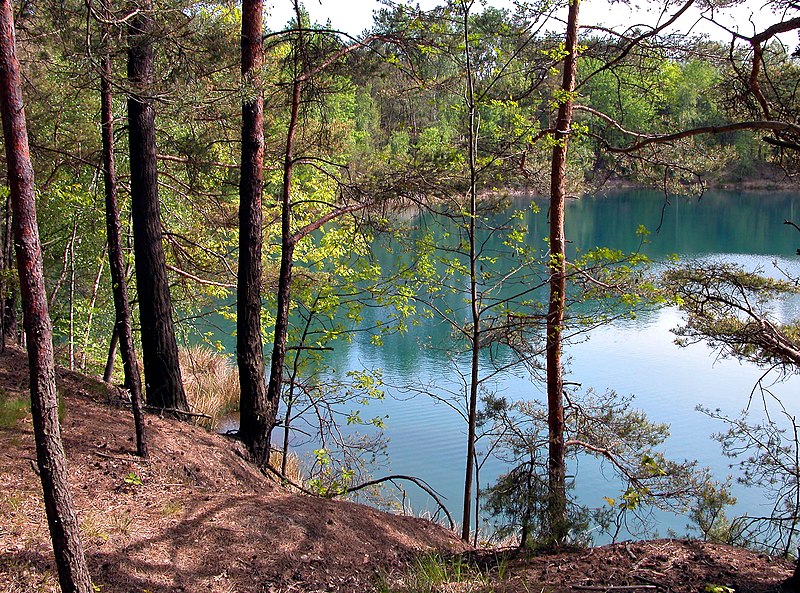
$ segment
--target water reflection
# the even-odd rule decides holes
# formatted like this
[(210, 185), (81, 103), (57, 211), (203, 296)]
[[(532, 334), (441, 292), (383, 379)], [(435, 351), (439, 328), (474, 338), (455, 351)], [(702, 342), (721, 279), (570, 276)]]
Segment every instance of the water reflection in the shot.
[[(725, 428), (694, 410), (698, 403), (734, 415), (745, 407), (763, 371), (753, 366), (719, 358), (702, 344), (678, 349), (670, 331), (681, 322), (678, 310), (668, 308), (643, 313), (635, 319), (621, 320), (593, 331), (590, 338), (567, 346), (569, 380), (600, 391), (607, 389), (636, 396), (635, 403), (655, 421), (668, 423), (672, 428), (666, 451), (675, 458), (695, 459), (723, 478), (733, 471), (710, 435)], [(572, 254), (600, 246), (629, 251), (640, 250), (658, 262), (676, 253), (681, 258), (711, 258), (735, 263), (773, 275), (780, 273), (774, 265), (800, 276), (800, 267), (794, 254), (800, 243), (800, 234), (783, 223), (797, 212), (797, 194), (710, 192), (700, 199), (665, 198), (657, 192), (631, 191), (571, 201), (567, 209), (567, 234)], [(406, 386), (413, 384), (442, 399), (462, 390), (467, 361), (446, 353), (454, 351), (450, 326), (438, 320), (422, 319), (406, 333), (386, 336), (382, 347), (372, 346), (369, 335), (357, 334), (351, 344), (337, 343), (325, 362), (340, 375), (348, 369), (381, 368), (387, 385), (387, 400), (370, 406), (369, 415), (386, 415), (390, 472), (420, 476), (444, 496), (453, 515), (460, 505), (464, 467), (466, 425), (461, 416), (448, 406), (426, 397), (410, 398)], [(593, 506), (603, 505), (603, 496), (617, 497), (616, 484), (610, 483), (596, 463), (583, 463), (571, 469), (576, 477), (576, 497)], [(493, 385), (498, 394), (513, 400), (543, 398), (543, 385), (526, 373), (503, 374)], [(547, 228), (547, 202), (541, 202), (538, 214), (523, 200), (512, 205), (525, 211), (526, 241), (533, 249), (544, 251)], [(737, 488), (738, 510), (758, 514), (766, 502), (758, 492)], [(795, 376), (771, 389), (791, 407), (800, 411), (797, 395), (800, 382)], [(800, 316), (800, 299), (779, 302), (775, 310), (783, 320)], [(481, 486), (493, 481), (504, 467), (490, 460), (480, 473)], [(419, 513), (435, 507), (425, 496), (409, 489), (411, 506)], [(683, 534), (686, 519), (663, 517), (662, 534), (669, 528)], [(387, 268), (398, 256), (396, 250), (376, 248), (376, 256)], [(368, 326), (384, 320), (386, 311), (367, 309), (363, 323)], [(637, 229), (643, 225), (651, 231), (648, 243), (641, 245)], [(444, 241), (441, 228), (436, 240)], [(428, 227), (420, 222), (418, 233)]]

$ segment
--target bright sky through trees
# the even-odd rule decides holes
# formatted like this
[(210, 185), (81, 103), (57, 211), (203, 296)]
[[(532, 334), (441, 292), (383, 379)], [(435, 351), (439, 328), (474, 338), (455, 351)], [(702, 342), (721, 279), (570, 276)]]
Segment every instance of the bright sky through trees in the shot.
[[(583, 0), (581, 8), (581, 21), (584, 26), (599, 25), (610, 27), (632, 26), (638, 24), (652, 25), (667, 18), (658, 9), (661, 3), (641, 2), (610, 2), (606, 0)], [(379, 0), (309, 0), (304, 4), (314, 20), (323, 24), (329, 20), (334, 27), (355, 35), (372, 25), (373, 12), (383, 7)], [(717, 16), (721, 24), (744, 35), (750, 35), (781, 19), (769, 10), (762, 8), (762, 2), (749, 0), (735, 7), (717, 11)], [(705, 33), (714, 38), (729, 38), (725, 31), (707, 21), (699, 20), (698, 10), (683, 16), (675, 30), (687, 33)], [(273, 30), (280, 28), (292, 17), (292, 0), (271, 0), (266, 3), (268, 14), (266, 27)], [(443, 3), (435, 0), (419, 0), (419, 4), (424, 10)], [(501, 7), (512, 7), (512, 2), (508, 0), (490, 0), (489, 4)], [(797, 42), (793, 35), (783, 41), (793, 45)], [(678, 10), (678, 6), (671, 5), (669, 15)]]

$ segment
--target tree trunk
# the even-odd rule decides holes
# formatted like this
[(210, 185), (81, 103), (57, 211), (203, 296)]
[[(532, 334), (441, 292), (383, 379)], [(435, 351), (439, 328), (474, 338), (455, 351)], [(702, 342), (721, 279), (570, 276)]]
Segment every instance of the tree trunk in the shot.
[(107, 243), (103, 248), (101, 258), (92, 288), (92, 291), (87, 313), (86, 330), (81, 355), (80, 370), (85, 372), (88, 355), (88, 350), (91, 337), (91, 332), (94, 316), (94, 310), (96, 306), (104, 268), (108, 250), (107, 251)]
[(549, 441), (548, 456), (548, 477), (549, 487), (547, 511), (549, 533), (553, 543), (558, 544), (564, 543), (568, 535), (566, 504), (566, 481), (564, 431), (562, 342), (562, 334), (566, 297), (566, 265), (564, 217), (568, 144), (572, 115), (576, 73), (579, 0), (572, 0), (569, 6), (562, 88), (564, 95), (558, 111), (551, 170), (550, 233), (550, 254), (549, 258), (550, 280), (549, 306), (546, 321), (546, 367)]
[[(295, 69), (284, 157), (284, 171), (281, 201), (281, 258), (278, 283), (276, 316), (269, 379), (267, 391), (267, 425), (271, 428), (275, 423), (282, 390), (288, 329), (293, 265), (293, 256), (296, 240), (291, 230), (292, 218), (291, 194), (294, 164), (294, 141), (301, 99), (302, 85), (300, 70), (300, 56), (303, 44), (302, 19), (298, 3), (294, 2), (299, 37), (295, 52), (294, 65)], [(270, 433), (266, 435), (267, 457), (269, 454)]]
[(108, 349), (106, 365), (104, 370), (103, 381), (110, 384), (113, 377), (114, 363), (116, 355), (119, 338), (116, 325), (113, 328)]
[(10, 276), (10, 272), (13, 268), (13, 249), (11, 215), (11, 197), (9, 193), (5, 203), (4, 228), (2, 250), (2, 266), (0, 266), (0, 349), (4, 349), (7, 338), (16, 339), (17, 328), (16, 313), (16, 287)]
[[(469, 192), (469, 222), (470, 298), (472, 329), (471, 334), (471, 368), (467, 408), (468, 432), (463, 505), (462, 530), (461, 539), (469, 543), (473, 478), (476, 459), (475, 449), (477, 408), (479, 383), (479, 362), (481, 331), (480, 305), (478, 291), (478, 268), (476, 224), (477, 208), (477, 138), (474, 82), (469, 44), (469, 7), (462, 1), (463, 19), (463, 36), (466, 67), (466, 81), (465, 96), (468, 112), (468, 136), (469, 142), (468, 157), (470, 181)], [(476, 516), (478, 511), (476, 500)]]
[(237, 357), (240, 387), (240, 421), (239, 434), (257, 464), (264, 465), (269, 461), (270, 435), (274, 421), (267, 398), (261, 329), (262, 247), (262, 217), (264, 136), (263, 129), (263, 93), (261, 86), (260, 69), (263, 63), (262, 26), (263, 0), (244, 0), (242, 6), (241, 68), (242, 82), (246, 90), (242, 106), (242, 152), (240, 182), (239, 231), (239, 252), (237, 290)]
[(69, 304), (68, 327), (68, 350), (69, 370), (75, 371), (75, 261), (77, 233), (78, 222), (76, 217), (73, 226), (73, 234), (69, 249)]
[(152, 406), (177, 410), (189, 410), (181, 378), (164, 250), (162, 243), (161, 219), (158, 195), (155, 126), (155, 112), (149, 92), (153, 82), (154, 52), (150, 37), (152, 33), (151, 0), (145, 0), (140, 7), (140, 12), (131, 19), (128, 30), (128, 76), (132, 93), (127, 102), (129, 130), (132, 208), (135, 260), (141, 325), (142, 343), (147, 402)]
[[(133, 413), (138, 455), (144, 458), (148, 457), (148, 453), (143, 412), (143, 398), (140, 371), (133, 340), (130, 306), (127, 293), (127, 284), (122, 247), (114, 153), (112, 96), (111, 87), (111, 65), (108, 29), (108, 25), (103, 25), (103, 49), (104, 53), (101, 64), (101, 108), (104, 182), (105, 196), (105, 213), (109, 260), (115, 311), (115, 323), (111, 346), (115, 345), (113, 335), (119, 341), (121, 350), (126, 387), (130, 393)], [(104, 2), (103, 11), (104, 17), (110, 17), (108, 6)], [(113, 368), (113, 353), (109, 357)], [(116, 348), (110, 347), (112, 353)]]
[(66, 463), (60, 431), (51, 327), (44, 282), (41, 249), (36, 216), (33, 171), (30, 160), (19, 68), (15, 47), (12, 0), (0, 0), (0, 112), (2, 117), (13, 217), (13, 227), (23, 307), (23, 322), (27, 338), (30, 379), (31, 405), (38, 464), (48, 522), (62, 592), (91, 593), (92, 587), (79, 535), (79, 528), (69, 487)]

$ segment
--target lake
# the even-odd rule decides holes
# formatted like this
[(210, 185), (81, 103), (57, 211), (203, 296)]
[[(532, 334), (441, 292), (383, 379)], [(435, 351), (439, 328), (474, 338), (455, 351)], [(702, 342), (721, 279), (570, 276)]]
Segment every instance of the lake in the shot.
[[(720, 357), (703, 345), (678, 348), (671, 332), (682, 320), (675, 308), (664, 308), (597, 328), (585, 339), (567, 346), (568, 380), (600, 392), (611, 389), (623, 395), (635, 395), (635, 406), (645, 411), (651, 420), (669, 424), (672, 432), (664, 448), (671, 458), (696, 460), (712, 469), (720, 480), (734, 472), (711, 435), (726, 427), (695, 410), (698, 403), (734, 416), (747, 405), (763, 369)], [(636, 190), (569, 201), (566, 213), (566, 231), (573, 250), (600, 246), (630, 251), (639, 247), (636, 229), (642, 224), (652, 232), (641, 251), (658, 263), (674, 254), (681, 259), (709, 259), (733, 262), (774, 275), (774, 263), (800, 276), (800, 263), (795, 253), (800, 244), (800, 233), (782, 222), (800, 213), (800, 195), (791, 193), (753, 193), (709, 192), (700, 199), (670, 198), (669, 204), (662, 193)], [(382, 347), (373, 346), (368, 335), (358, 333), (351, 343), (337, 343), (327, 361), (339, 376), (352, 369), (381, 369), (386, 385), (386, 399), (369, 405), (363, 416), (386, 415), (388, 464), (374, 474), (406, 474), (420, 477), (444, 497), (453, 516), (459, 521), (465, 459), (466, 424), (453, 409), (426, 396), (410, 397), (407, 384), (430, 386), (433, 391), (459, 385), (465, 371), (446, 356), (423, 345), (448, 339), (448, 333), (437, 320), (424, 320), (405, 334), (387, 336)], [(601, 464), (582, 462), (571, 468), (578, 500), (591, 506), (603, 506), (603, 497), (619, 498), (618, 484), (608, 480)], [(509, 400), (543, 398), (543, 386), (522, 373), (502, 375), (492, 387)], [(763, 493), (734, 484), (735, 513), (763, 514), (771, 508)], [(527, 242), (539, 249), (547, 230), (547, 202), (540, 202), (540, 212), (526, 211)], [(800, 379), (795, 376), (771, 386), (772, 392), (783, 400), (790, 412), (800, 411)], [(435, 504), (411, 484), (401, 502), (416, 513), (434, 513)], [(669, 530), (684, 535), (686, 518), (659, 514), (657, 529), (662, 536)], [(500, 462), (489, 460), (479, 475), (483, 488), (505, 469)], [(800, 315), (800, 300), (780, 302), (777, 315), (785, 320)]]

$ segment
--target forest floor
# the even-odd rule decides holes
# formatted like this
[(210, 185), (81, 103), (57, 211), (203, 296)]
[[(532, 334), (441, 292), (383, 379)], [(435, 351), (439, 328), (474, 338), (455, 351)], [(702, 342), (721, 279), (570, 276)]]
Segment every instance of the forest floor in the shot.
[[(289, 492), (245, 462), (238, 442), (190, 425), (154, 415), (146, 416), (152, 457), (146, 462), (134, 456), (132, 421), (115, 388), (74, 372), (59, 370), (59, 390), (63, 398), (62, 422), (72, 487), (92, 578), (101, 593), (367, 592), (375, 590), (418, 591), (422, 589), (413, 569), (417, 557), (434, 552), (450, 559), (452, 566), (474, 565), (452, 581), (437, 584), (428, 591), (564, 592), (571, 591), (645, 591), (700, 592), (711, 586), (727, 586), (741, 593), (775, 591), (794, 569), (789, 562), (736, 548), (686, 540), (632, 542), (498, 561), (497, 551), (473, 550), (461, 543), (453, 532), (425, 520), (381, 512), (370, 507)], [(58, 588), (35, 462), (34, 442), (30, 414), (24, 409), (29, 396), (26, 354), (10, 347), (0, 355), (0, 560), (0, 593), (56, 592)]]

